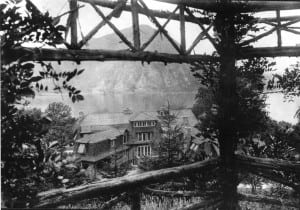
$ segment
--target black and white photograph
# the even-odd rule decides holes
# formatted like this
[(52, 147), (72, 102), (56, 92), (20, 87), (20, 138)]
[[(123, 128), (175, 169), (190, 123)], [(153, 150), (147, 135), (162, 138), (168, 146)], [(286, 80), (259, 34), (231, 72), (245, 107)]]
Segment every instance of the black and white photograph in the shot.
[(1, 125), (1, 209), (81, 209), (116, 210), (300, 210), (300, 0), (0, 0)]

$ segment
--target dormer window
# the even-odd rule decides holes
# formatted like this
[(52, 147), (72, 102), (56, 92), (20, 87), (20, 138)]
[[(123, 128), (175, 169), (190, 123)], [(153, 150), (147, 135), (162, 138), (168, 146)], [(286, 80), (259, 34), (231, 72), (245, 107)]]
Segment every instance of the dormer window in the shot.
[(133, 122), (133, 127), (154, 127), (156, 124), (157, 123), (153, 120), (149, 121), (151, 120), (147, 121), (137, 121)]
[(78, 154), (85, 154), (86, 153), (86, 149), (85, 144), (79, 144), (77, 151)]

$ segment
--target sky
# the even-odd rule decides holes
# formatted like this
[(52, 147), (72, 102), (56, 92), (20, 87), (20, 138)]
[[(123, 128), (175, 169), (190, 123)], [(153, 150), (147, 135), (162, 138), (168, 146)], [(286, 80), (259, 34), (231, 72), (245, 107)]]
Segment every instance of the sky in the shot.
[[(300, 98), (295, 98), (294, 102), (285, 102), (282, 94), (270, 94), (267, 101), (268, 105), (268, 110), (271, 117), (278, 121), (282, 120), (293, 123), (298, 122), (294, 117), (295, 112), (300, 105)], [(89, 4), (79, 2), (80, 5), (84, 5), (84, 7), (79, 9), (79, 38), (81, 34), (85, 35), (97, 24), (102, 20), (99, 16)], [(32, 0), (33, 3), (43, 12), (49, 11), (50, 15), (55, 17), (69, 10), (68, 5), (68, 0)], [(127, 12), (123, 12), (120, 18), (113, 18), (112, 21), (120, 30), (131, 26), (131, 14)], [(194, 39), (201, 31), (197, 25), (188, 23), (186, 25), (186, 36), (187, 46), (190, 46)], [(282, 57), (274, 59), (277, 63), (276, 68), (279, 73), (284, 71), (288, 66), (300, 60), (300, 58), (294, 58)], [(300, 45), (300, 36), (285, 32), (282, 33), (283, 46), (291, 46)], [(173, 11), (176, 7), (171, 4), (167, 4), (150, 0), (145, 1), (149, 8), (159, 10)], [(271, 35), (260, 40), (253, 45), (256, 47), (268, 47), (275, 46), (277, 43), (276, 32)], [(180, 38), (178, 21), (171, 21), (166, 28), (168, 32), (175, 40), (179, 42)], [(199, 45), (195, 48), (195, 53), (200, 53), (211, 54), (214, 50), (211, 44), (207, 41), (201, 41)], [(94, 37), (100, 37), (114, 32), (106, 25), (102, 28), (100, 30)], [(281, 16), (300, 15), (300, 10), (290, 10), (288, 11), (281, 11)], [(153, 23), (147, 19), (144, 15), (140, 15), (139, 18), (140, 24), (144, 24), (153, 26)], [(269, 12), (259, 13), (254, 16), (261, 17), (271, 17), (275, 14), (274, 10)], [(106, 14), (107, 14), (112, 10), (103, 8), (100, 9)], [(66, 20), (66, 16), (60, 19), (63, 24)], [(163, 19), (158, 20), (162, 24), (166, 21)], [(300, 24), (296, 24), (292, 26), (300, 27)]]

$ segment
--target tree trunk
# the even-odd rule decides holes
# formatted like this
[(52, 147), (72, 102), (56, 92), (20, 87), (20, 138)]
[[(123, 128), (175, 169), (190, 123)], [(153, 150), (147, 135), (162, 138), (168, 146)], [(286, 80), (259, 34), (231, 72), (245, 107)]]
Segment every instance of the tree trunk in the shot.
[(223, 197), (223, 204), (221, 208), (223, 210), (234, 210), (238, 208), (237, 190), (238, 176), (237, 178), (236, 162), (234, 156), (234, 152), (236, 148), (237, 141), (236, 116), (238, 105), (238, 100), (236, 90), (236, 83), (235, 62), (236, 60), (235, 34), (233, 22), (233, 15), (229, 12), (217, 13), (215, 25), (221, 40), (219, 44), (218, 49), (220, 56), (220, 67), (218, 101), (219, 109), (218, 120), (221, 166), (220, 181)]

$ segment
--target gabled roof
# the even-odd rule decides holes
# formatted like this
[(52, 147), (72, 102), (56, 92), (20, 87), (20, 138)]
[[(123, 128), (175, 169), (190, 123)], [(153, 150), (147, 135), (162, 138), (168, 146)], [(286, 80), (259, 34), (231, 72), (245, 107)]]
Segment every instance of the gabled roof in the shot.
[(122, 130), (117, 129), (112, 127), (109, 127), (109, 129), (84, 136), (84, 137), (77, 140), (75, 141), (78, 143), (98, 143), (105, 140), (110, 139), (114, 139), (119, 136), (123, 134)]
[[(129, 127), (129, 121), (141, 121), (158, 120), (158, 111), (143, 111), (141, 112), (132, 113), (127, 112), (105, 113), (100, 113), (90, 114), (84, 117), (84, 118), (80, 123), (81, 133), (92, 133), (96, 131), (102, 131), (106, 126), (113, 127), (118, 129), (120, 128), (124, 129)], [(171, 113), (177, 115), (177, 125), (190, 126), (194, 126), (199, 122), (196, 118), (191, 109), (180, 109), (176, 110), (171, 110)]]
[(157, 115), (157, 113), (155, 112), (149, 112), (143, 111), (145, 112), (141, 112), (137, 113), (130, 118), (130, 121), (151, 121), (158, 120)]
[(128, 124), (129, 122), (129, 120), (132, 115), (132, 114), (125, 113), (121, 112), (118, 112), (114, 113), (95, 113), (87, 115), (81, 122), (80, 125), (83, 126), (99, 125), (104, 126), (117, 125)]

